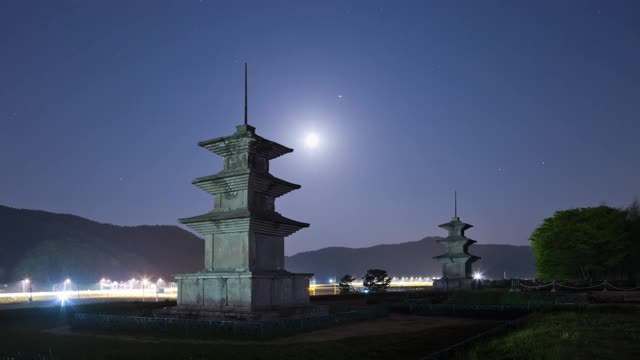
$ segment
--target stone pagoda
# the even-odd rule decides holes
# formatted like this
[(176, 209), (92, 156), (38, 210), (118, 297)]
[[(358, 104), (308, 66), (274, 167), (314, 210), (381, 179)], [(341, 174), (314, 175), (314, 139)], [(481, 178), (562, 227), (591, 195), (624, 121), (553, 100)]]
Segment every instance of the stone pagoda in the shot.
[(434, 283), (435, 286), (443, 288), (470, 288), (472, 279), (472, 264), (476, 261), (480, 259), (480, 257), (469, 254), (467, 249), (477, 241), (469, 239), (465, 235), (465, 231), (474, 226), (462, 222), (457, 215), (457, 195), (456, 193), (454, 216), (451, 221), (438, 226), (447, 230), (449, 235), (445, 238), (436, 241), (445, 246), (447, 253), (433, 257), (442, 264), (442, 277)]
[(179, 219), (182, 223), (204, 236), (204, 270), (198, 273), (176, 275), (178, 290), (177, 306), (166, 310), (170, 315), (186, 318), (240, 319), (252, 319), (259, 320), (275, 318), (304, 316), (319, 309), (309, 307), (309, 278), (314, 274), (298, 274), (287, 272), (284, 268), (284, 238), (310, 225), (289, 219), (275, 211), (275, 199), (302, 186), (278, 179), (269, 173), (269, 161), (294, 150), (256, 135), (255, 128), (247, 124), (246, 63), (245, 66), (245, 120), (243, 125), (237, 126), (234, 135), (203, 141), (197, 145), (224, 158), (224, 169), (216, 174), (195, 179), (192, 183), (215, 197), (213, 211), (202, 215)]

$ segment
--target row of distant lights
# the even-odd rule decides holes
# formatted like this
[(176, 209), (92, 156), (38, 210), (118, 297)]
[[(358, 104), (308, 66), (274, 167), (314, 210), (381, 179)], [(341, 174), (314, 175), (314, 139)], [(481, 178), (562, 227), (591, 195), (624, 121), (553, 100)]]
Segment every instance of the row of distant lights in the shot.
[[(409, 282), (422, 282), (435, 280), (440, 279), (436, 277), (426, 278), (418, 277), (416, 278), (412, 277), (408, 278), (404, 277), (400, 278), (394, 277), (391, 282), (402, 282), (400, 283)], [(473, 275), (473, 280), (481, 280), (484, 278), (482, 273), (476, 271)], [(116, 281), (112, 282), (108, 279), (102, 278), (100, 281), (101, 284), (119, 284)], [(143, 285), (147, 285), (150, 281), (146, 278), (144, 278), (140, 281), (142, 281)], [(23, 284), (30, 284), (30, 279), (23, 279)], [(71, 280), (68, 278), (63, 282), (66, 284), (70, 284)], [(134, 283), (137, 281), (134, 277), (129, 282)], [(163, 282), (163, 278), (159, 278), (156, 283)], [(330, 278), (328, 283), (333, 283), (335, 279)]]
[[(22, 281), (23, 284), (30, 284), (31, 280), (28, 278), (24, 279)], [(63, 282), (66, 284), (70, 284), (71, 282), (72, 281), (68, 278)]]
[[(437, 277), (408, 277), (410, 278), (404, 277), (400, 278), (396, 277), (393, 277), (391, 281), (395, 283), (416, 282), (422, 283), (425, 282), (431, 282), (429, 281), (440, 279)], [(331, 285), (335, 282), (334, 278), (329, 278), (328, 281)], [(315, 284), (315, 280), (312, 280), (312, 283)]]
[[(102, 278), (100, 282), (102, 284), (106, 284), (111, 283), (118, 284), (118, 282), (117, 281), (113, 281), (113, 282), (107, 279), (103, 278)], [(149, 279), (145, 278), (144, 277), (141, 281), (144, 285), (148, 284), (150, 282)], [(134, 278), (133, 278), (129, 280), (129, 282), (134, 283), (138, 281)], [(157, 278), (159, 279), (155, 282), (158, 283), (165, 281), (161, 278)]]
[[(107, 284), (114, 283), (112, 284), (117, 284), (119, 283), (115, 281), (111, 282), (109, 279), (102, 278), (100, 281), (101, 284)], [(26, 278), (22, 280), (23, 285), (24, 284), (30, 284), (31, 280), (28, 278)], [(144, 278), (141, 280), (144, 285), (147, 285), (150, 281), (146, 278)], [(67, 278), (66, 280), (65, 278), (64, 284), (69, 284), (71, 283), (71, 279)], [(159, 278), (156, 283), (158, 283), (163, 282), (163, 278)], [(137, 280), (133, 278), (129, 282), (135, 283)]]
[[(424, 278), (420, 277), (403, 277), (401, 278), (393, 277), (391, 281), (394, 283), (419, 283), (428, 282), (440, 279), (437, 277), (428, 277)], [(484, 279), (484, 275), (480, 272), (476, 272), (472, 275), (474, 280), (480, 280)], [(334, 278), (329, 278), (328, 280), (331, 285), (335, 282)], [(312, 280), (312, 284), (315, 284), (315, 280)]]
[(410, 278), (403, 277), (401, 278), (393, 277), (391, 282), (402, 282), (400, 283), (409, 282), (427, 282), (438, 279), (435, 277), (424, 277), (426, 278), (418, 277), (408, 277)]

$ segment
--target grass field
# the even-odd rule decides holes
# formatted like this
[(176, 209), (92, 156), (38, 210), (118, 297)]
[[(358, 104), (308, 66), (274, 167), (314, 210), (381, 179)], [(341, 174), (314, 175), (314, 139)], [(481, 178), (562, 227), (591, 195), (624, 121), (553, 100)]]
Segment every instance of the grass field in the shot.
[(523, 326), (508, 334), (479, 344), (467, 353), (458, 354), (455, 358), (462, 360), (491, 359), (499, 360), (514, 359), (532, 360), (559, 359), (640, 359), (640, 308), (636, 306), (621, 307), (603, 306), (601, 307), (589, 307), (579, 310), (560, 310), (532, 315)]
[(486, 289), (481, 290), (469, 291), (461, 291), (453, 292), (444, 302), (450, 304), (494, 305), (526, 305), (530, 302), (553, 302), (564, 299), (577, 297), (576, 295), (564, 293), (552, 293), (547, 291), (543, 292), (509, 292), (504, 290)]
[(111, 303), (59, 308), (0, 311), (0, 359), (41, 359), (209, 359), (213, 358), (234, 359), (397, 359), (417, 359), (449, 345), (497, 325), (500, 321), (465, 321), (454, 326), (440, 326), (438, 330), (406, 331), (385, 335), (350, 337), (328, 341), (282, 343), (258, 340), (248, 341), (206, 341), (198, 340), (143, 338), (128, 336), (120, 338), (107, 338), (99, 336), (55, 335), (43, 331), (49, 329), (63, 327), (67, 324), (67, 319), (75, 312), (139, 313), (143, 310), (164, 305), (153, 303)]
[[(233, 340), (226, 338), (196, 339), (171, 337), (162, 338), (121, 333), (74, 333), (67, 327), (69, 318), (76, 312), (138, 315), (151, 309), (172, 304), (173, 302), (159, 303), (123, 302), (119, 303), (99, 303), (87, 305), (0, 311), (0, 360), (38, 359), (42, 360), (67, 359), (266, 359), (419, 359), (501, 324), (505, 314), (497, 312), (492, 319), (490, 313), (477, 314), (467, 313), (462, 317), (433, 316), (417, 317), (430, 324), (440, 322), (437, 327), (410, 328), (396, 322), (394, 330), (382, 335), (370, 330), (390, 325), (379, 320), (360, 323), (359, 331), (346, 331), (346, 327), (327, 329), (292, 338)], [(508, 333), (480, 340), (451, 357), (460, 360), (493, 359), (640, 359), (640, 307), (587, 305), (575, 308), (534, 313)], [(462, 293), (453, 294), (449, 301), (460, 303), (510, 304), (535, 300), (549, 300), (548, 295), (516, 294), (499, 294), (488, 292)], [(408, 319), (413, 315), (400, 313), (391, 315)], [(53, 334), (50, 329), (68, 329)], [(333, 335), (340, 332), (348, 334), (340, 338)], [(357, 303), (363, 299), (349, 299)]]

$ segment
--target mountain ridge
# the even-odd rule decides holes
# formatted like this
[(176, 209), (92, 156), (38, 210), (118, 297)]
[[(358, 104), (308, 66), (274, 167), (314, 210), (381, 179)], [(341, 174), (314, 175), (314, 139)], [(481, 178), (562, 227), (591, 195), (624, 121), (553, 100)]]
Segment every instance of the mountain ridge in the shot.
[[(198, 236), (175, 225), (145, 225), (125, 226), (95, 221), (73, 214), (54, 213), (42, 210), (20, 209), (0, 205), (0, 282), (16, 281), (25, 277), (31, 277), (45, 283), (56, 283), (67, 277), (86, 282), (95, 282), (102, 277), (117, 279), (147, 276), (168, 278), (179, 273), (193, 273), (203, 269), (204, 242)], [(420, 240), (393, 244), (380, 244), (362, 248), (336, 246), (301, 252), (285, 258), (286, 269), (293, 272), (315, 273), (318, 280), (350, 274), (360, 276), (369, 268), (382, 268), (394, 276), (439, 276), (441, 267), (432, 257), (444, 252), (443, 248), (434, 241), (441, 237), (426, 237)], [(508, 276), (532, 277), (534, 273), (533, 255), (529, 246), (500, 244), (476, 244), (470, 247), (470, 252), (483, 258), (477, 264), (478, 269), (491, 277), (502, 277), (505, 270)]]
[[(380, 268), (386, 270), (392, 276), (441, 276), (441, 265), (431, 257), (444, 253), (445, 249), (435, 241), (443, 238), (430, 236), (420, 240), (395, 244), (382, 244), (363, 248), (331, 247), (295, 254), (286, 258), (285, 268), (290, 271), (297, 272), (309, 272), (315, 274), (316, 281), (321, 282), (334, 278), (338, 279), (345, 274), (350, 274), (360, 278), (369, 268)], [(482, 257), (479, 261), (474, 264), (474, 270), (478, 271), (488, 278), (518, 277), (529, 278), (535, 276), (535, 260), (530, 247), (525, 245), (491, 244), (476, 244), (469, 248), (469, 253)]]
[(41, 210), (17, 209), (0, 205), (0, 281), (13, 281), (26, 277), (31, 277), (45, 283), (59, 282), (61, 278), (71, 277), (78, 281), (91, 282), (102, 277), (110, 277), (114, 279), (127, 279), (133, 276), (144, 276), (167, 277), (176, 273), (192, 272), (202, 269), (203, 265), (202, 253), (204, 246), (202, 241), (195, 235), (176, 226), (168, 225), (152, 225), (122, 226), (90, 220), (77, 215), (53, 213)]

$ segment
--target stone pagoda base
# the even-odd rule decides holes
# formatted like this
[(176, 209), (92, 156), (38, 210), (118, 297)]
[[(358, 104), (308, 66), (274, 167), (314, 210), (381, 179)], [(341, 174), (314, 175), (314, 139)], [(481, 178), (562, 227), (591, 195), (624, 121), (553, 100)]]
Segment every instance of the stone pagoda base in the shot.
[(472, 289), (473, 279), (467, 278), (462, 278), (448, 279), (442, 278), (434, 281), (432, 285), (436, 288), (448, 290), (463, 289)]
[(177, 306), (163, 309), (154, 313), (155, 317), (164, 317), (196, 319), (245, 320), (268, 320), (282, 318), (295, 318), (325, 315), (329, 312), (326, 307), (314, 307), (309, 304), (309, 282), (310, 274), (297, 274), (284, 271), (272, 272), (235, 272), (207, 272), (192, 274), (176, 275), (178, 290)]

